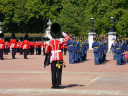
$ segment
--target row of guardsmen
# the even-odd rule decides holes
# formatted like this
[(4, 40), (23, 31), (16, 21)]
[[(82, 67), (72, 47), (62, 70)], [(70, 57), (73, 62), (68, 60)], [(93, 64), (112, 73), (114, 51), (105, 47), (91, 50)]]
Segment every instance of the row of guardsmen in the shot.
[(88, 43), (85, 39), (85, 37), (79, 37), (79, 38), (75, 36), (72, 36), (70, 33), (70, 38), (67, 42), (67, 49), (69, 53), (69, 64), (71, 64), (83, 61), (84, 60), (86, 60), (87, 53), (88, 47), (89, 49), (89, 44)]
[(116, 60), (117, 61), (117, 65), (121, 65), (127, 63), (128, 61), (128, 50), (127, 52), (128, 49), (126, 41), (124, 40), (122, 36), (120, 37), (118, 37), (118, 38), (114, 40), (114, 42), (111, 46), (111, 50), (113, 54), (113, 60)]
[(105, 40), (104, 38), (96, 37), (95, 37), (93, 38), (94, 42), (93, 41), (92, 46), (94, 54), (94, 61), (96, 65), (101, 64), (105, 61), (106, 61), (106, 54), (108, 49), (108, 45), (107, 40)]
[(29, 55), (34, 55), (34, 50), (36, 50), (36, 55), (41, 55), (41, 50), (43, 46), (43, 54), (45, 55), (46, 42), (44, 41), (43, 43), (38, 41), (34, 42), (29, 42), (28, 39), (29, 36), (26, 34), (23, 41), (18, 40), (20, 41), (17, 42), (15, 35), (16, 34), (12, 34), (12, 40), (11, 38), (10, 43), (6, 38), (6, 42), (4, 39), (4, 35), (2, 32), (0, 35), (0, 60), (4, 60), (3, 55), (4, 52), (7, 56), (10, 51), (11, 48), (12, 54), (12, 59), (15, 59), (16, 52), (19, 52), (21, 56), (22, 55), (24, 54), (24, 59), (27, 59), (27, 55), (31, 54)]

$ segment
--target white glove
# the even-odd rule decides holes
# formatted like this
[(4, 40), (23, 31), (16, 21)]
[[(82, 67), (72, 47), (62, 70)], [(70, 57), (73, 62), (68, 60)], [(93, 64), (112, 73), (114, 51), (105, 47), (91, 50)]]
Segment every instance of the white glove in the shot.
[(49, 41), (46, 41), (47, 46), (49, 46)]
[(63, 31), (62, 34), (65, 38), (66, 34), (65, 31), (64, 33)]

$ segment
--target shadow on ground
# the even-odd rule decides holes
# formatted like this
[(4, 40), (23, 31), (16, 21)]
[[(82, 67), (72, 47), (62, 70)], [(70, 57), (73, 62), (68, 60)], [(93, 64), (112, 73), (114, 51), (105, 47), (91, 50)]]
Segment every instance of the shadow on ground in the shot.
[(76, 87), (80, 86), (81, 87), (85, 85), (73, 84), (71, 84), (66, 86), (61, 86), (61, 88), (69, 88)]
[(110, 62), (110, 60), (106, 60), (102, 63), (100, 64), (105, 64), (109, 62)]

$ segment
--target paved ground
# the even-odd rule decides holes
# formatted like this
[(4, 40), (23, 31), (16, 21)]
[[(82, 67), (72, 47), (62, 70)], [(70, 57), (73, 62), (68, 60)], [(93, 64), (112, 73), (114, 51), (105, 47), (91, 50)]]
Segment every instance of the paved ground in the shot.
[(105, 63), (98, 65), (94, 65), (94, 57), (92, 51), (88, 51), (88, 53), (87, 60), (80, 63), (74, 64), (69, 64), (68, 55), (64, 56), (64, 60), (68, 67), (64, 68), (63, 67), (62, 85), (62, 89), (51, 89), (51, 77), (50, 66), (44, 69), (43, 67), (44, 57), (43, 55), (29, 55), (27, 60), (22, 58), (24, 57), (23, 56), (18, 54), (16, 56), (17, 59), (11, 59), (11, 54), (7, 55), (4, 55), (5, 60), (1, 60), (0, 63), (0, 96), (124, 96), (128, 95), (128, 64), (122, 65), (116, 65), (116, 62), (112, 60), (112, 55), (111, 53), (107, 53), (107, 60)]

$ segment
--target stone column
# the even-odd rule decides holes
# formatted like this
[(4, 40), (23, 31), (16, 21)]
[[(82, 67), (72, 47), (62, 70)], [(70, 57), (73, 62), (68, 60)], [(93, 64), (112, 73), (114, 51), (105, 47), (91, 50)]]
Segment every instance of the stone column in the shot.
[(88, 34), (88, 38), (89, 48), (90, 50), (94, 49), (92, 48), (93, 38), (96, 37), (96, 33), (94, 32), (89, 32)]
[(110, 48), (111, 48), (112, 43), (114, 43), (114, 39), (116, 39), (116, 32), (109, 32), (108, 35), (108, 52), (111, 52)]

